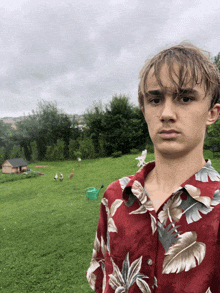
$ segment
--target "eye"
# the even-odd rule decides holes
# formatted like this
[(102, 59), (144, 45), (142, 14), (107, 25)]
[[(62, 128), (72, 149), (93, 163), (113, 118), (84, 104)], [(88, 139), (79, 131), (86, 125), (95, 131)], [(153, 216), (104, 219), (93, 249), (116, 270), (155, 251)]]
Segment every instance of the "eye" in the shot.
[(193, 101), (195, 99), (192, 97), (183, 96), (179, 98), (186, 104), (187, 103), (189, 103), (189, 101)]
[(162, 99), (158, 98), (154, 98), (150, 100), (149, 103), (153, 105), (157, 105), (160, 101)]

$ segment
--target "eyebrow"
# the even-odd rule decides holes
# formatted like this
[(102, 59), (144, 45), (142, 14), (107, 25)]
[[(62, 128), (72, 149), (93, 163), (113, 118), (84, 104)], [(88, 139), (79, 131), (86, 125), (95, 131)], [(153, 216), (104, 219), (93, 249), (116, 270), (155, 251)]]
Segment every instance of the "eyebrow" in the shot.
[[(174, 94), (178, 94), (183, 95), (181, 94), (191, 95), (189, 94), (194, 95), (198, 95), (198, 91), (194, 89), (190, 88), (183, 88), (179, 89), (180, 90), (174, 92)], [(160, 90), (149, 90), (151, 91), (147, 91), (146, 94), (147, 95), (154, 96), (158, 96), (164, 93), (164, 91)]]

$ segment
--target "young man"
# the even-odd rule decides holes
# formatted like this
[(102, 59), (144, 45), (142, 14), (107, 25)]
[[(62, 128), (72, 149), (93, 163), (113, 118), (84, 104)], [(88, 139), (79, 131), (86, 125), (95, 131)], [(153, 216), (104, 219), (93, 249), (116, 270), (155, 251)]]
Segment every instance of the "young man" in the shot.
[(201, 50), (189, 44), (181, 44), (165, 50), (158, 54), (144, 66), (140, 74), (139, 95), (139, 102), (146, 121), (151, 139), (154, 145), (155, 161), (149, 162), (133, 176), (125, 177), (109, 185), (101, 202), (101, 210), (90, 267), (87, 272), (87, 278), (92, 289), (97, 292), (136, 293), (140, 292), (171, 293), (215, 293), (220, 292), (220, 175), (211, 165), (211, 160), (203, 158), (203, 146), (207, 128), (217, 120), (220, 110), (219, 98), (220, 94), (220, 76), (217, 69)]

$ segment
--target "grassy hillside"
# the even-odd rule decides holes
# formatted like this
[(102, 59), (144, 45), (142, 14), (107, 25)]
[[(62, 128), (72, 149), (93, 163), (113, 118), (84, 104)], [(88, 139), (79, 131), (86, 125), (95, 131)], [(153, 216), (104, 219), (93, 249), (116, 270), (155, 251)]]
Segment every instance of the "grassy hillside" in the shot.
[[(81, 292), (93, 292), (87, 283), (86, 274), (91, 258), (94, 239), (97, 226), (101, 199), (105, 189), (111, 182), (125, 176), (133, 174), (138, 170), (136, 159), (137, 155), (127, 155), (117, 159), (109, 158), (81, 161), (79, 165), (77, 161), (53, 162), (40, 162), (28, 166), (33, 170), (46, 174), (45, 175), (34, 178), (0, 184), (0, 260), (0, 292), (9, 293), (16, 292)], [(84, 189), (91, 186), (98, 189), (103, 183), (105, 188), (101, 190), (98, 200), (87, 200)], [(62, 172), (65, 178), (62, 182), (53, 180), (55, 174)], [(218, 160), (212, 160), (212, 164), (220, 173), (220, 165)], [(148, 154), (146, 162), (154, 159), (153, 154)], [(74, 167), (75, 173), (72, 179), (68, 177)], [(212, 159), (212, 154), (210, 153), (204, 157)], [(35, 167), (40, 165), (43, 167)]]

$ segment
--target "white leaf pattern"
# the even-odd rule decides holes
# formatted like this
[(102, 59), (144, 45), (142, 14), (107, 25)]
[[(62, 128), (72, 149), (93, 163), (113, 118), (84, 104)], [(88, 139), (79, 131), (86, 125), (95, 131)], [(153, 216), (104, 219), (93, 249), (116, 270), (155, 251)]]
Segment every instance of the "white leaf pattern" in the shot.
[(196, 258), (199, 266), (205, 256), (206, 250), (206, 246), (203, 242), (196, 242), (197, 236), (196, 232), (192, 231), (194, 232), (187, 232), (179, 236), (180, 238), (175, 244), (171, 246), (165, 254), (166, 256), (163, 263), (163, 274), (178, 273), (184, 271), (188, 271), (193, 268), (196, 267), (196, 262), (195, 260)]
[(201, 168), (202, 169), (195, 174), (195, 177), (197, 181), (206, 182), (208, 182), (208, 177), (209, 177), (211, 181), (220, 181), (220, 176), (218, 172), (211, 166), (211, 162), (209, 159), (208, 162)]
[(135, 180), (132, 186), (132, 190), (131, 188), (133, 194), (138, 198), (140, 202), (144, 205), (147, 200), (147, 196), (146, 195), (143, 187), (139, 181)]
[(198, 201), (194, 200), (191, 196), (187, 194), (187, 198), (186, 200), (182, 200), (182, 203), (177, 207), (183, 209), (183, 213), (181, 213), (186, 215), (186, 218), (188, 224), (195, 222), (201, 219), (202, 217), (199, 212), (204, 213), (202, 214), (207, 214), (212, 211), (213, 207), (210, 207), (208, 208), (203, 204)]
[(141, 205), (138, 209), (129, 213), (130, 214), (143, 214), (147, 212), (148, 210), (144, 207), (146, 206)]
[(117, 209), (123, 202), (123, 200), (117, 199), (112, 203), (110, 210), (111, 217), (112, 215), (113, 217)]
[(132, 192), (138, 199), (145, 208), (145, 209), (149, 211), (153, 211), (154, 209), (152, 202), (149, 198), (149, 201), (145, 190), (139, 181), (135, 180), (132, 186)]
[(86, 274), (88, 282), (93, 290), (95, 290), (96, 275), (93, 273), (100, 265), (96, 260), (92, 258), (91, 263), (90, 261), (90, 266), (87, 272), (87, 276)]
[(214, 193), (213, 198), (211, 202), (211, 206), (215, 206), (219, 204), (220, 202), (220, 190), (216, 190)]
[(121, 287), (118, 287), (115, 291), (115, 293), (126, 293), (125, 288), (120, 286)]
[(129, 268), (128, 275), (128, 283), (130, 284), (132, 280), (139, 271), (140, 271), (142, 262), (142, 255), (141, 257), (133, 262)]
[(151, 213), (149, 213), (151, 218), (151, 222), (152, 234), (154, 234), (157, 228), (157, 223), (155, 218), (152, 214), (151, 216)]
[(210, 197), (206, 196), (200, 196), (201, 192), (202, 191), (198, 188), (192, 185), (185, 185), (184, 187), (188, 193), (189, 193), (191, 197), (198, 201), (202, 203), (208, 208), (210, 207), (211, 201)]
[(149, 286), (144, 280), (137, 278), (136, 282), (138, 286), (142, 293), (151, 293), (150, 287)]
[(124, 190), (124, 189), (127, 185), (129, 183), (130, 179), (129, 177), (124, 177), (120, 179), (119, 180), (122, 190)]
[(123, 200), (120, 200), (118, 199), (114, 201), (109, 210), (108, 204), (108, 200), (105, 198), (103, 198), (101, 202), (105, 207), (107, 215), (108, 221), (108, 232), (118, 232), (117, 228), (112, 217), (115, 213), (117, 209), (123, 202)]
[(182, 212), (178, 207), (181, 203), (182, 201), (179, 195), (180, 194), (177, 194), (169, 199), (164, 205), (163, 208), (163, 210), (159, 212), (158, 217), (161, 223), (163, 223), (164, 222), (166, 224), (168, 218), (170, 221), (171, 222), (179, 222), (180, 218), (181, 218)]
[(97, 255), (97, 253), (100, 249), (100, 242), (97, 236), (97, 232), (96, 232), (94, 244), (92, 258), (95, 258)]
[(104, 257), (105, 259), (106, 251), (106, 247), (105, 242), (102, 236), (101, 237), (101, 250)]
[(113, 265), (113, 273), (109, 275), (110, 279), (109, 278), (109, 283), (113, 290), (119, 290), (114, 292), (124, 292), (128, 293), (129, 289), (134, 283), (135, 282), (137, 282), (137, 279), (147, 278), (149, 277), (139, 272), (141, 268), (142, 262), (142, 256), (137, 259), (130, 265), (129, 258), (129, 252), (125, 255), (125, 259), (122, 266), (122, 274), (120, 271), (118, 267), (114, 262), (115, 261), (111, 258), (110, 258)]

